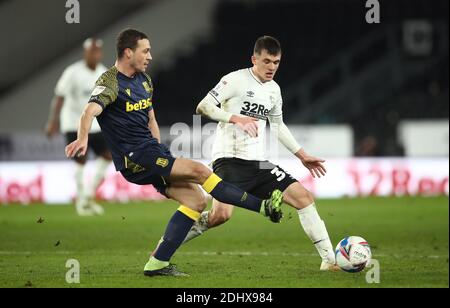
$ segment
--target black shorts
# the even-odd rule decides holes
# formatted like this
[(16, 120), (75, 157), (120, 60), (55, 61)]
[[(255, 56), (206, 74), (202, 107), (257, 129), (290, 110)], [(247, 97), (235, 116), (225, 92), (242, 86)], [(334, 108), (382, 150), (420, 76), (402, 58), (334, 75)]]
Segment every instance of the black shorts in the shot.
[(158, 144), (156, 143), (143, 146), (136, 149), (129, 153), (125, 158), (125, 169), (120, 171), (124, 178), (129, 182), (140, 185), (145, 185), (152, 184), (161, 194), (166, 195), (165, 191), (169, 185), (164, 178), (169, 176), (176, 158), (171, 153), (169, 149), (163, 144)]
[[(99, 133), (90, 133), (88, 137), (88, 147), (91, 148), (96, 155), (99, 156), (109, 151), (108, 147), (102, 133), (98, 132)], [(77, 138), (77, 132), (66, 132), (65, 135), (67, 145), (76, 140)]]
[(251, 161), (234, 158), (220, 158), (213, 162), (213, 169), (215, 173), (225, 181), (231, 183), (248, 192), (260, 198), (265, 199), (269, 198), (273, 190), (278, 189), (281, 191), (285, 191), (289, 186), (298, 181), (280, 167), (273, 164), (268, 161)]

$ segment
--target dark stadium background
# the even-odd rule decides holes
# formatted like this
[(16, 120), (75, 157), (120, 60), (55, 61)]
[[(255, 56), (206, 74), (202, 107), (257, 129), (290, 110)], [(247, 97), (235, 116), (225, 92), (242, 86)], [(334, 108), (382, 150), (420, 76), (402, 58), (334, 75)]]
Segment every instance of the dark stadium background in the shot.
[[(211, 21), (205, 31), (190, 36), (170, 47), (168, 55), (158, 53), (150, 72), (155, 82), (155, 100), (158, 104), (158, 118), (161, 125), (170, 125), (176, 122), (189, 122), (196, 104), (221, 76), (232, 70), (249, 66), (249, 57), (256, 37), (270, 33), (281, 40), (283, 51), (283, 62), (276, 79), (285, 93), (285, 119), (289, 124), (350, 123), (355, 133), (355, 154), (365, 155), (364, 142), (372, 135), (376, 140), (376, 146), (366, 154), (403, 156), (402, 148), (397, 139), (396, 126), (403, 119), (448, 119), (448, 1), (442, 0), (429, 1), (407, 0), (381, 1), (381, 24), (367, 24), (364, 17), (366, 12), (365, 1), (351, 0), (306, 0), (300, 1), (282, 0), (278, 1), (210, 1), (215, 3), (208, 11)], [(127, 24), (127, 19), (138, 11), (159, 5), (162, 1), (148, 1), (142, 0), (120, 1), (112, 0), (80, 1), (81, 19), (80, 24), (67, 24), (64, 19), (67, 9), (61, 0), (30, 1), (22, 0), (0, 1), (2, 46), (0, 57), (2, 73), (0, 79), (0, 156), (4, 160), (8, 133), (19, 131), (40, 131), (45, 121), (55, 81), (68, 61), (75, 60), (83, 40), (89, 36), (100, 36), (119, 23)], [(426, 21), (432, 28), (431, 38), (418, 29), (415, 34), (416, 45), (432, 44), (430, 52), (423, 55), (411, 56), (404, 42), (403, 24), (408, 21)], [(206, 15), (193, 3), (184, 7), (186, 13), (176, 12), (169, 22), (174, 29), (181, 29), (194, 15)], [(368, 71), (373, 64), (382, 65), (389, 61), (390, 70), (380, 71), (364, 83), (347, 90), (354, 79)], [(149, 28), (144, 24), (140, 27), (147, 31), (152, 39), (152, 33), (159, 33), (152, 41), (155, 50), (165, 34), (170, 35), (172, 29)], [(45, 77), (38, 88), (26, 91), (27, 96), (19, 96), (15, 93), (31, 82)], [(105, 63), (112, 66), (114, 56), (113, 41), (106, 42)], [(338, 87), (343, 87), (345, 94), (330, 99), (327, 95)], [(308, 84), (306, 98), (301, 96), (305, 92), (296, 93), (295, 88), (302, 84)], [(2, 108), (10, 97), (15, 102), (8, 105), (18, 109)], [(318, 70), (323, 70), (318, 79), (312, 75)], [(55, 67), (51, 73), (45, 74), (49, 66)], [(59, 59), (68, 59), (63, 63), (59, 63)], [(393, 51), (396, 58), (390, 60)], [(317, 106), (318, 102), (328, 107)]]

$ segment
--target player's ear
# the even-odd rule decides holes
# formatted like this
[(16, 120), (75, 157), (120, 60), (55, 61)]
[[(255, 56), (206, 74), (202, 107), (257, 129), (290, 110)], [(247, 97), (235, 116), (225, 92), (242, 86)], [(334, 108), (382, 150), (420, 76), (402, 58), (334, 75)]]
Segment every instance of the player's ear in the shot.
[(256, 56), (254, 55), (251, 56), (251, 61), (253, 65), (256, 65)]
[(125, 54), (128, 59), (132, 58), (133, 52), (134, 51), (130, 48), (126, 48), (124, 52), (125, 52)]

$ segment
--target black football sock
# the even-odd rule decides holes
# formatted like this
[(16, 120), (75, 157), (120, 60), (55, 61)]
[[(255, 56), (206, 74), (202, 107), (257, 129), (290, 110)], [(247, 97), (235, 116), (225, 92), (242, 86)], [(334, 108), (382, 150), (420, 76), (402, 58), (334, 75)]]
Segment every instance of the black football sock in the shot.
[(169, 261), (172, 256), (184, 240), (186, 236), (190, 230), (195, 221), (200, 217), (200, 213), (197, 212), (185, 206), (181, 205), (175, 213), (170, 220), (168, 224), (164, 235), (163, 240), (158, 247), (154, 255), (157, 260), (164, 261)]
[(221, 202), (234, 205), (243, 208), (259, 213), (263, 204), (263, 200), (256, 197), (246, 192), (234, 185), (224, 181), (213, 172), (211, 175), (202, 185), (206, 192), (210, 194), (214, 198)]

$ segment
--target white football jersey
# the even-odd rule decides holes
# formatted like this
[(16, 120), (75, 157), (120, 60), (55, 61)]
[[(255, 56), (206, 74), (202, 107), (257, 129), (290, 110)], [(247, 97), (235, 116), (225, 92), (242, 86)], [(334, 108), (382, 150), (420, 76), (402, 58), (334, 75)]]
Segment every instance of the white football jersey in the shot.
[[(91, 70), (86, 64), (84, 60), (81, 60), (67, 67), (58, 81), (55, 90), (55, 95), (64, 97), (64, 102), (60, 116), (60, 122), (61, 132), (75, 132), (78, 130), (79, 120), (82, 113), (85, 107), (88, 103), (96, 81), (107, 69), (103, 64), (97, 64), (95, 71)], [(100, 128), (96, 119), (94, 119), (91, 129), (91, 133), (100, 132)]]
[(234, 71), (224, 76), (216, 86), (209, 93), (224, 110), (235, 115), (246, 116), (252, 117), (258, 119), (258, 137), (252, 137), (235, 125), (231, 123), (220, 122), (217, 127), (216, 136), (213, 147), (213, 160), (220, 158), (238, 158), (246, 160), (252, 160), (261, 161), (266, 160), (266, 149), (265, 144), (266, 138), (265, 133), (268, 117), (282, 116), (282, 100), (280, 87), (274, 80), (263, 83), (254, 75), (251, 68)]

